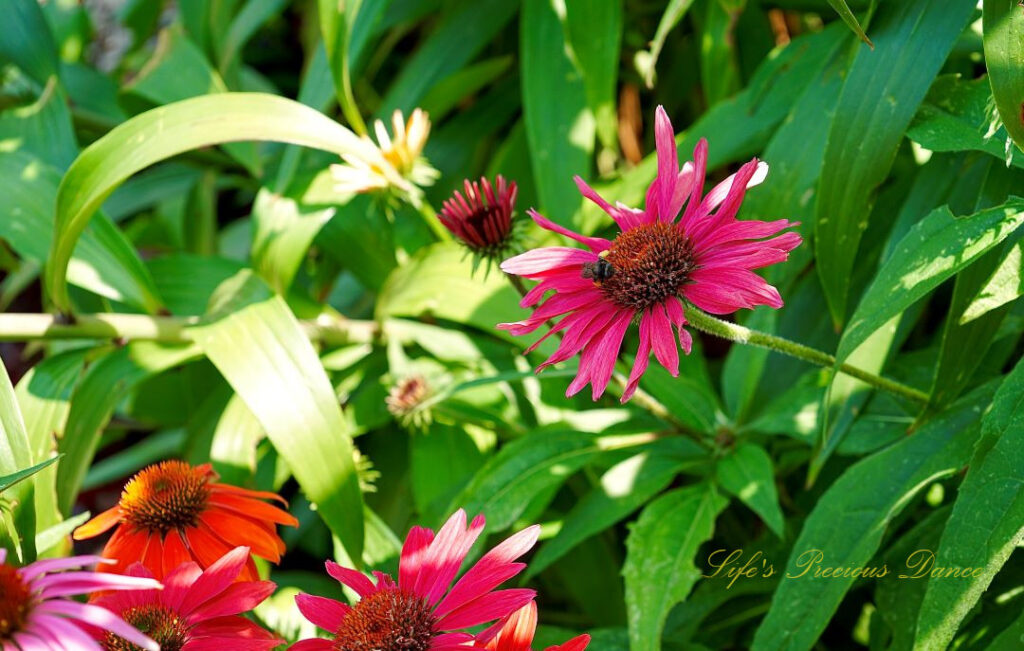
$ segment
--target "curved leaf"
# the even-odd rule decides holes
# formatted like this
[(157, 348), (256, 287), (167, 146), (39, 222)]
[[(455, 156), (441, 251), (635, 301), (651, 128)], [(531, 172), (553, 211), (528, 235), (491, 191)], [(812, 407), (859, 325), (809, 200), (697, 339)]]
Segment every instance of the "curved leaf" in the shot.
[(361, 559), (364, 540), (363, 505), (356, 472), (350, 431), (330, 382), (312, 345), (292, 312), (282, 298), (272, 294), (265, 284), (250, 271), (245, 270), (224, 282), (212, 299), (210, 311), (200, 324), (189, 329), (190, 335), (233, 388), (262, 426), (278, 453), (287, 463), (299, 484), (328, 526), (342, 541), (351, 558)]
[(996, 107), (1009, 135), (1020, 149), (1024, 151), (1024, 40), (1020, 37), (1024, 30), (1024, 14), (1018, 0), (985, 0), (983, 7), (983, 24), (985, 61)]
[(302, 145), (373, 160), (380, 155), (370, 144), (360, 141), (352, 132), (315, 110), (292, 100), (260, 93), (223, 93), (194, 98), (157, 108), (137, 116), (119, 126), (91, 145), (74, 162), (60, 185), (57, 200), (56, 232), (46, 270), (46, 286), (57, 309), (68, 311), (70, 307), (66, 284), (68, 262), (79, 237), (100, 205), (118, 186), (133, 174), (153, 164), (189, 150), (212, 145), (249, 140), (270, 140)]

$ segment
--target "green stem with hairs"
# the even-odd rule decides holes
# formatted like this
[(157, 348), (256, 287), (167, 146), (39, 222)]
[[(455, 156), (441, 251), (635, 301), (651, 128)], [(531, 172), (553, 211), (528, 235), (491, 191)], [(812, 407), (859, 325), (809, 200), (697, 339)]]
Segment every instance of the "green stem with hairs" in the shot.
[(690, 325), (699, 330), (735, 342), (762, 347), (794, 357), (824, 367), (834, 368), (844, 374), (860, 380), (872, 386), (922, 404), (927, 404), (929, 398), (926, 393), (904, 384), (882, 377), (845, 363), (837, 365), (835, 357), (822, 351), (777, 336), (747, 328), (743, 326), (716, 318), (691, 306), (685, 306), (685, 316)]

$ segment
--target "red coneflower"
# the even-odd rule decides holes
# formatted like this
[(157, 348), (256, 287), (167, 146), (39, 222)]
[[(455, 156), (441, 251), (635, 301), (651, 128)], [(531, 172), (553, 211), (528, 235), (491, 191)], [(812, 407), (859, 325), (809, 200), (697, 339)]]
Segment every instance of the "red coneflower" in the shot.
[(477, 182), (464, 181), (464, 194), (456, 191), (451, 198), (445, 201), (438, 217), (444, 226), (478, 256), (486, 258), (506, 255), (514, 244), (513, 221), (513, 212), (517, 194), (516, 182), (507, 183), (502, 176), (498, 175), (493, 186), (487, 178), (482, 178)]
[(769, 167), (755, 158), (703, 196), (708, 144), (702, 139), (695, 148), (693, 161), (680, 170), (672, 125), (662, 107), (656, 113), (657, 176), (648, 189), (644, 211), (609, 204), (579, 177), (575, 180), (582, 194), (602, 208), (622, 230), (614, 240), (584, 236), (560, 226), (531, 210), (531, 216), (540, 226), (583, 243), (589, 250), (563, 247), (539, 248), (509, 259), (500, 266), (504, 271), (540, 281), (522, 299), (523, 308), (539, 304), (550, 290), (555, 292), (524, 321), (498, 325), (516, 335), (531, 333), (552, 318), (563, 316), (543, 339), (560, 330), (565, 333), (558, 350), (536, 370), (581, 354), (578, 374), (566, 392), (571, 397), (590, 382), (594, 400), (602, 395), (608, 384), (625, 335), (631, 323), (639, 322), (639, 350), (621, 401), (631, 398), (649, 362), (650, 352), (673, 376), (678, 374), (679, 361), (676, 331), (682, 348), (689, 354), (692, 340), (686, 329), (682, 300), (717, 315), (764, 304), (776, 308), (783, 306), (778, 291), (752, 270), (787, 260), (788, 253), (802, 242), (798, 233), (790, 232), (764, 240), (795, 224), (784, 219), (771, 222), (736, 220), (736, 215), (747, 189), (763, 181)]
[[(284, 500), (272, 493), (249, 490), (216, 482), (218, 477), (209, 464), (194, 467), (182, 461), (166, 461), (145, 468), (130, 479), (123, 489), (119, 503), (75, 530), (74, 539), (79, 540), (91, 538), (121, 524), (103, 549), (103, 556), (115, 560), (109, 571), (121, 573), (131, 564), (139, 561), (159, 579), (183, 562), (193, 561), (205, 569), (238, 545), (249, 545), (255, 555), (277, 563), (286, 547), (276, 532), (275, 524), (297, 526), (298, 521), (288, 513), (260, 500), (276, 500), (284, 504)], [(254, 564), (250, 558), (241, 576), (245, 581), (259, 578)]]
[(363, 574), (328, 561), (326, 565), (328, 574), (355, 591), (361, 598), (353, 607), (331, 599), (304, 594), (296, 596), (297, 607), (309, 621), (332, 634), (333, 639), (311, 639), (298, 642), (291, 647), (292, 651), (371, 651), (401, 649), (406, 651), (461, 650), (474, 640), (472, 634), (456, 631), (502, 618), (532, 600), (535, 592), (527, 589), (494, 590), (498, 585), (520, 573), (526, 564), (514, 562), (535, 545), (540, 527), (532, 526), (513, 535), (488, 552), (452, 586), (460, 566), (484, 527), (484, 516), (475, 517), (467, 530), (465, 512), (459, 509), (436, 534), (427, 528), (415, 527), (409, 532), (401, 553), (398, 583), (386, 574), (375, 572), (376, 584)]
[[(527, 605), (512, 613), (498, 623), (477, 635), (475, 646), (490, 651), (532, 651), (532, 645), (537, 625), (537, 610), (536, 603), (532, 601)], [(583, 634), (568, 641), (563, 644), (547, 647), (544, 651), (583, 651), (588, 645), (591, 639), (589, 635)]]
[[(163, 590), (146, 590), (129, 593), (103, 594), (93, 600), (95, 607), (102, 607), (148, 634), (159, 644), (162, 651), (268, 651), (282, 644), (281, 639), (240, 614), (251, 610), (269, 596), (277, 586), (270, 581), (237, 581), (251, 556), (248, 548), (240, 547), (227, 553), (204, 571), (194, 562), (183, 563), (167, 573)], [(94, 633), (105, 651), (136, 651), (136, 646), (115, 632)], [(133, 564), (128, 571), (131, 576), (150, 577), (151, 572), (140, 564)]]
[(81, 603), (70, 598), (96, 591), (151, 591), (161, 585), (151, 578), (126, 577), (80, 569), (105, 561), (99, 557), (83, 556), (38, 561), (20, 568), (6, 564), (6, 549), (0, 549), (0, 651), (101, 651), (86, 631), (100, 630), (115, 633), (131, 643), (135, 650), (159, 651), (157, 643), (121, 618), (97, 606)]

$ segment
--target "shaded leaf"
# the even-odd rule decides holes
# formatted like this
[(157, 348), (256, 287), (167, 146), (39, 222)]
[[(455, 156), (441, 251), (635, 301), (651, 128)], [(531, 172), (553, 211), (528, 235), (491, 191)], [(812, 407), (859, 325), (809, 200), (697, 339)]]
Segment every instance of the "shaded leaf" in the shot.
[(782, 539), (784, 535), (783, 515), (779, 506), (772, 460), (763, 448), (754, 444), (746, 443), (739, 446), (719, 461), (716, 466), (716, 478), (723, 488), (738, 498), (759, 515), (773, 532)]
[(1019, 149), (1024, 150), (1024, 40), (1020, 36), (1024, 31), (1024, 14), (1017, 0), (987, 0), (983, 5), (983, 25), (985, 62), (997, 110), (1009, 134)]

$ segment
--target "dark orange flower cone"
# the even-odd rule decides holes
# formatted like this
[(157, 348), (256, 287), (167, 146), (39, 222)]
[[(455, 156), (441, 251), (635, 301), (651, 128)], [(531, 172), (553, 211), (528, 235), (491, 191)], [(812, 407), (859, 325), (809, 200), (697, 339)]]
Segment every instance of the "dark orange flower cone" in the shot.
[[(276, 531), (276, 524), (297, 526), (298, 521), (287, 512), (261, 500), (273, 500), (286, 504), (283, 499), (273, 493), (249, 490), (217, 482), (218, 476), (209, 464), (194, 466), (181, 461), (166, 461), (143, 469), (128, 481), (116, 506), (98, 515), (74, 531), (74, 540), (89, 539), (118, 526), (103, 550), (103, 556), (116, 562), (102, 569), (120, 574), (138, 561), (160, 579), (180, 564), (191, 561), (205, 569), (237, 546), (249, 546), (253, 554), (277, 564), (286, 547)], [(251, 557), (238, 580), (249, 581), (259, 579)]]

